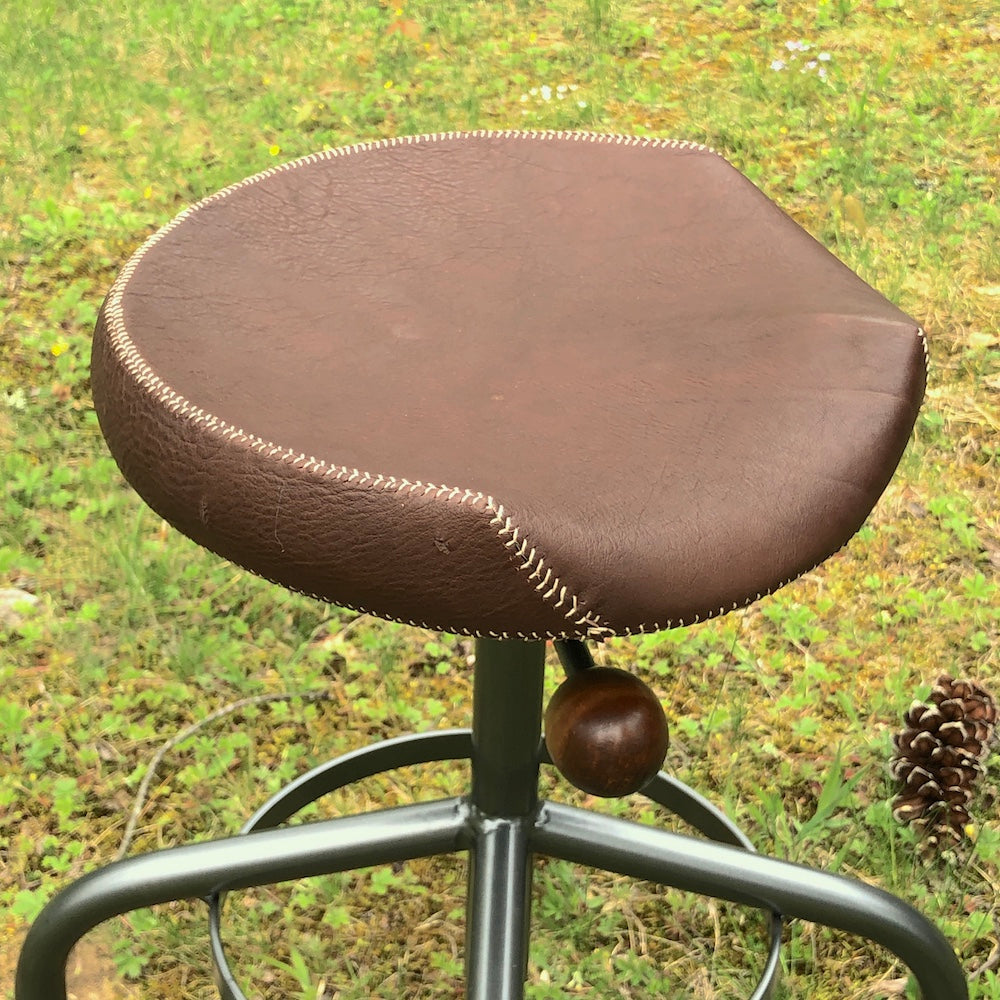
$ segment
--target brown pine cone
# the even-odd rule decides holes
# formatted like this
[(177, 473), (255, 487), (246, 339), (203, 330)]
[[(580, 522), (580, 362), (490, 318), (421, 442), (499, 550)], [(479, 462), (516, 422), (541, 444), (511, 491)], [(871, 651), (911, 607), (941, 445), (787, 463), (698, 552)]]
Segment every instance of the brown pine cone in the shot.
[(904, 716), (904, 730), (894, 736), (895, 753), (890, 763), (890, 772), (903, 786), (893, 801), (893, 815), (900, 823), (914, 823), (926, 836), (929, 845), (935, 846), (943, 839), (959, 841), (972, 818), (969, 809), (975, 781), (984, 771), (983, 762), (988, 755), (995, 737), (998, 715), (996, 702), (984, 688), (972, 681), (954, 679), (942, 674), (928, 698), (930, 704), (914, 702)]

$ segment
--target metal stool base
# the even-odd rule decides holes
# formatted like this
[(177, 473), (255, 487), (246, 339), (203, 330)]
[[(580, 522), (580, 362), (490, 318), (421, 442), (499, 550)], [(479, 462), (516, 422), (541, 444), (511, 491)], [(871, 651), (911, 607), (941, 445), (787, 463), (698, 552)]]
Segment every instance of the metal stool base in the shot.
[[(566, 859), (559, 823), (567, 823), (567, 833), (593, 813), (542, 801), (535, 815), (526, 819), (482, 816), (464, 799), (450, 800), (465, 823), (460, 839), (479, 859), (479, 880), (471, 879), (469, 906), (471, 912), (488, 910), (478, 923), (488, 928), (492, 943), (490, 992), (482, 995), (497, 1000), (523, 996), (523, 971), (519, 967), (518, 930), (527, 923), (531, 880), (522, 893), (522, 871), (528, 870), (533, 853)], [(471, 759), (473, 730), (452, 730), (397, 738), (344, 756), (314, 769), (273, 796), (243, 827), (242, 835), (275, 827), (308, 804), (344, 786), (393, 768), (447, 760)], [(713, 839), (751, 851), (751, 843), (720, 811), (685, 785), (661, 773), (641, 792)], [(223, 1000), (248, 1000), (231, 971), (224, 947), (221, 919), (224, 891), (209, 897), (211, 946), (218, 989)], [(779, 973), (782, 924), (779, 914), (771, 912), (769, 924), (769, 948), (766, 968), (749, 1000), (768, 1000)], [(507, 994), (498, 992), (496, 973), (500, 969), (511, 970), (503, 978), (510, 983)], [(627, 839), (634, 824), (610, 819), (611, 826), (630, 828), (619, 834)], [(537, 850), (537, 839), (547, 837), (548, 849)], [(542, 746), (541, 763), (552, 763)], [(598, 863), (600, 869), (619, 871)]]
[[(782, 917), (804, 919), (864, 936), (885, 946), (910, 967), (926, 1000), (968, 1000), (965, 976), (945, 938), (920, 913), (888, 893), (857, 881), (755, 854), (747, 839), (709, 802), (661, 772), (641, 793), (675, 813), (710, 839), (685, 836), (537, 798), (539, 765), (547, 760), (540, 737), (544, 645), (536, 642), (478, 640), (472, 729), (403, 737), (346, 755), (314, 769), (275, 795), (246, 823), (242, 835), (126, 859), (83, 877), (58, 894), (43, 910), (25, 939), (17, 971), (15, 1000), (66, 1000), (65, 967), (72, 947), (90, 929), (117, 914), (178, 899), (201, 898), (209, 904), (212, 948), (220, 990), (225, 1000), (245, 1000), (229, 969), (222, 943), (220, 906), (226, 891), (464, 850), (470, 853), (466, 957), (467, 1000), (522, 1000), (529, 938), (531, 858), (541, 854), (757, 908), (770, 914), (770, 945), (765, 971), (750, 1000), (769, 998), (778, 974)], [(318, 797), (351, 782), (398, 766), (465, 758), (472, 760), (472, 790), (469, 796), (278, 828), (280, 824)]]

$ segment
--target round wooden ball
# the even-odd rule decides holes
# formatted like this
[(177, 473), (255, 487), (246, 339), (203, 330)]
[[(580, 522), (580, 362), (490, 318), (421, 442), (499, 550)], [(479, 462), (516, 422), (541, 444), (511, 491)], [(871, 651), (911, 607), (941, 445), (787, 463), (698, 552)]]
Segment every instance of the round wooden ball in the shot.
[(545, 739), (550, 756), (561, 773), (578, 788), (602, 798), (629, 794), (640, 789), (659, 771), (665, 758), (669, 739), (665, 714), (655, 694), (645, 683), (626, 671), (614, 668), (591, 667), (570, 676), (559, 687), (550, 701), (545, 714)]

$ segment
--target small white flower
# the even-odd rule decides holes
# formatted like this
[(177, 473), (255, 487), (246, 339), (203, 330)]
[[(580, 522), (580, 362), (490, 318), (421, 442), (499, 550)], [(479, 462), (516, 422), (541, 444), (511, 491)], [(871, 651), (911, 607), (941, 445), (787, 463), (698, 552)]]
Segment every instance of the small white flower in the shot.
[[(556, 85), (549, 85), (545, 84), (530, 88), (527, 93), (522, 93), (519, 101), (523, 104), (531, 102), (549, 102), (554, 98), (558, 100), (565, 100), (568, 95), (579, 90), (579, 86), (575, 84), (560, 83)], [(587, 106), (586, 102), (577, 100), (577, 105), (582, 108)]]
[(823, 62), (827, 62), (831, 60), (831, 55), (827, 52), (822, 52), (818, 54), (818, 60)]
[(5, 391), (3, 401), (10, 410), (20, 412), (26, 410), (28, 405), (28, 399), (24, 390), (18, 387), (11, 390)]
[(787, 65), (785, 61), (780, 59), (774, 59), (770, 64), (770, 69), (777, 72), (785, 69)]
[(804, 52), (809, 50), (810, 46), (807, 42), (791, 40), (785, 42), (786, 49), (790, 52)]

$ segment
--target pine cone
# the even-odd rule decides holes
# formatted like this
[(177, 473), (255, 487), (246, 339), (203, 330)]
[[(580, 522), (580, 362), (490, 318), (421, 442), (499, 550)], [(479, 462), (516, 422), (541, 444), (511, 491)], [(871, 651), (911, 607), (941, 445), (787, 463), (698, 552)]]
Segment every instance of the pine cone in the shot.
[(901, 823), (912, 823), (926, 835), (928, 846), (937, 846), (942, 840), (958, 842), (971, 819), (969, 808), (976, 780), (984, 771), (983, 763), (994, 740), (998, 716), (996, 701), (986, 690), (972, 681), (954, 679), (942, 674), (929, 697), (930, 705), (915, 701), (904, 716), (905, 729), (894, 737), (895, 753), (890, 763), (891, 775), (903, 784), (893, 803), (893, 817)]

